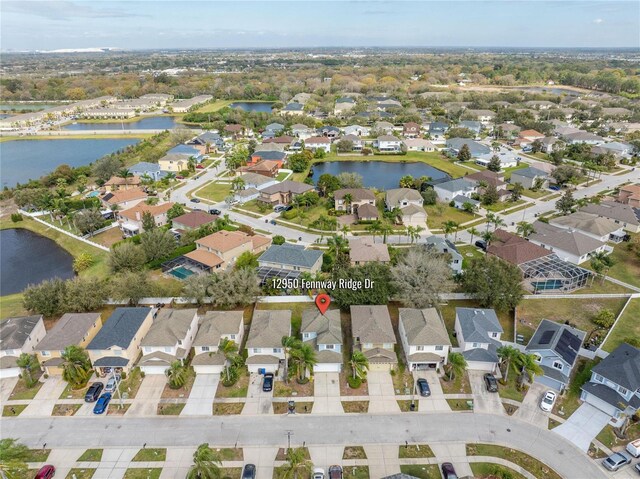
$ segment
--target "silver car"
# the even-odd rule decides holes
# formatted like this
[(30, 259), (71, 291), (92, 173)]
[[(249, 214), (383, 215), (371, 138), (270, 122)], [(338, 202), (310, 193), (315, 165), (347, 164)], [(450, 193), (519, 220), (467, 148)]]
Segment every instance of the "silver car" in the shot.
[(618, 452), (611, 455), (602, 461), (603, 466), (607, 469), (611, 471), (616, 471), (625, 465), (630, 464), (631, 458), (623, 452)]
[(111, 376), (107, 382), (104, 391), (107, 392), (114, 392), (120, 382), (121, 378), (122, 377), (118, 374)]

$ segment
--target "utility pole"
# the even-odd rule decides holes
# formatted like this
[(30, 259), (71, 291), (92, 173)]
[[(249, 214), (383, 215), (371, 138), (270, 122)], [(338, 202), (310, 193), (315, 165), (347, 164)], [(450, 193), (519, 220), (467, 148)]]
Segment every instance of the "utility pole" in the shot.
[(286, 430), (287, 440), (287, 453), (291, 447), (291, 437), (293, 434), (293, 432), (289, 430), (287, 432)]

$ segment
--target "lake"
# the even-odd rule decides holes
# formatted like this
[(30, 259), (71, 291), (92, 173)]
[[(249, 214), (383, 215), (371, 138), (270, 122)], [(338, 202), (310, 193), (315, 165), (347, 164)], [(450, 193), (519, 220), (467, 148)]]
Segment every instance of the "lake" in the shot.
[(239, 108), (246, 111), (251, 112), (255, 112), (272, 113), (272, 108), (273, 102), (235, 102), (230, 105), (231, 108)]
[(434, 180), (448, 177), (447, 174), (427, 164), (419, 162), (395, 162), (373, 161), (360, 162), (354, 161), (335, 161), (315, 164), (312, 169), (313, 173), (312, 178), (316, 184), (318, 179), (323, 174), (330, 174), (336, 176), (344, 172), (352, 172), (361, 175), (363, 179), (363, 186), (374, 188), (381, 190), (387, 190), (399, 187), (399, 181), (403, 176), (408, 175), (418, 178), (422, 176), (427, 176)]
[(37, 284), (47, 279), (55, 278), (68, 279), (74, 276), (72, 255), (58, 245), (52, 240), (26, 229), (20, 228), (0, 230), (0, 296), (22, 292), (30, 284)]
[(64, 130), (74, 130), (78, 131), (93, 130), (137, 130), (142, 129), (157, 130), (172, 129), (186, 126), (177, 123), (175, 117), (171, 116), (156, 116), (154, 117), (146, 117), (133, 122), (121, 122), (117, 121), (105, 123), (82, 122), (80, 121), (74, 124), (68, 124), (61, 128)]
[(0, 172), (1, 186), (13, 187), (18, 183), (25, 183), (32, 179), (36, 179), (55, 170), (58, 165), (65, 164), (74, 167), (86, 165), (106, 155), (138, 142), (139, 139), (58, 139), (54, 140), (17, 140), (0, 143)]

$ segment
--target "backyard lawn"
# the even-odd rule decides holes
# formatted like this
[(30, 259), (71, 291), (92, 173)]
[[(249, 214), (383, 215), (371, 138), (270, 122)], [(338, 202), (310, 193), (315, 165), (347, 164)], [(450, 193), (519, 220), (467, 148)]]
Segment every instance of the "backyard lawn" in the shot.
[(640, 318), (640, 299), (636, 298), (637, 299), (631, 299), (629, 304), (613, 330), (611, 332), (603, 348), (606, 351), (611, 352), (618, 346), (627, 339), (634, 338), (637, 340), (640, 336), (640, 321), (637, 319)]
[[(633, 251), (630, 251), (627, 247), (627, 243), (622, 243), (615, 246), (613, 251), (610, 256), (614, 261), (614, 265), (608, 270), (607, 275), (618, 280), (635, 286), (640, 288), (640, 260)], [(587, 261), (583, 266), (589, 269), (591, 269), (590, 265)], [(633, 237), (637, 237), (639, 235), (632, 235)]]
[(231, 192), (231, 184), (229, 183), (212, 182), (197, 191), (197, 195), (203, 198), (209, 199), (214, 202), (220, 202), (225, 200), (225, 198), (229, 196)]
[(7, 295), (0, 297), (0, 319), (4, 319), (12, 317), (25, 315), (29, 314), (23, 305), (23, 297), (22, 293), (15, 293), (17, 294)]
[(225, 100), (216, 100), (206, 104), (197, 109), (195, 113), (212, 113), (217, 111), (231, 104), (233, 101)]

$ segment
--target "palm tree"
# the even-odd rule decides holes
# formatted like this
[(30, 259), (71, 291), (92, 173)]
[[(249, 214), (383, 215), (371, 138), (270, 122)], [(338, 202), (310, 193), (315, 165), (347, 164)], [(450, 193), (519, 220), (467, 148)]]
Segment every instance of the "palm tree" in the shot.
[(528, 379), (531, 383), (535, 376), (544, 374), (543, 370), (539, 364), (536, 355), (520, 353), (516, 359), (516, 364), (520, 370), (520, 374), (518, 377), (518, 386), (521, 390), (524, 386), (524, 382)]
[(232, 180), (232, 188), (234, 191), (243, 190), (246, 184), (245, 181), (242, 177), (237, 177)]
[(450, 381), (455, 379), (456, 375), (461, 375), (466, 369), (467, 363), (462, 353), (454, 352), (450, 352), (448, 356), (447, 371), (447, 375)]
[(284, 379), (287, 384), (288, 382), (288, 359), (290, 351), (298, 345), (299, 341), (298, 339), (292, 336), (282, 336), (281, 343), (283, 347), (284, 359)]
[(22, 369), (22, 377), (24, 380), (27, 388), (31, 388), (35, 383), (32, 374), (32, 370), (38, 366), (38, 362), (36, 356), (25, 353), (22, 353), (15, 362), (17, 366)]
[(414, 226), (414, 239), (417, 241), (419, 239), (420, 235), (421, 232), (425, 230), (425, 228), (420, 226), (416, 226), (415, 228)]
[(304, 448), (290, 448), (287, 452), (287, 457), (286, 462), (282, 467), (283, 473), (281, 477), (284, 479), (297, 479), (299, 474), (305, 477), (310, 476), (312, 469), (312, 464), (306, 457), (306, 452)]
[(604, 283), (609, 268), (615, 264), (614, 260), (608, 255), (604, 251), (600, 251), (591, 255), (591, 259), (590, 264), (594, 271), (599, 275), (601, 275), (602, 283)]
[(353, 196), (349, 193), (348, 193), (343, 196), (343, 200), (345, 204), (345, 208), (346, 208), (348, 214), (351, 214), (351, 209), (353, 198)]
[(506, 383), (508, 379), (508, 374), (513, 362), (515, 366), (515, 362), (521, 353), (519, 350), (512, 346), (502, 346), (497, 349), (497, 354), (501, 361), (504, 365), (503, 378), (504, 382)]
[(387, 239), (388, 236), (393, 233), (393, 229), (390, 225), (386, 224), (383, 224), (380, 229), (380, 231), (383, 236), (383, 243), (386, 243)]
[(65, 348), (61, 355), (62, 363), (61, 367), (63, 371), (62, 378), (74, 389), (79, 389), (85, 386), (91, 375), (91, 365), (88, 355), (84, 349), (78, 346), (73, 345)]
[(376, 220), (366, 227), (366, 231), (370, 233), (373, 237), (373, 241), (375, 242), (375, 238), (377, 234), (381, 233), (381, 229), (382, 225), (381, 221), (377, 220)]
[(490, 226), (493, 222), (495, 220), (496, 216), (493, 212), (488, 212), (485, 217), (487, 222), (486, 223), (486, 230), (487, 232)]
[(457, 226), (457, 223), (451, 220), (442, 223), (442, 227), (445, 234), (445, 238), (447, 238), (450, 233), (452, 233)]
[(315, 351), (308, 343), (299, 343), (297, 348), (295, 348), (290, 351), (290, 355), (294, 364), (295, 364), (298, 375), (298, 382), (303, 383), (307, 375), (307, 371), (310, 371), (317, 363)]
[(220, 467), (222, 463), (220, 459), (219, 454), (210, 448), (208, 443), (199, 445), (193, 456), (193, 465), (189, 471), (186, 479), (220, 479), (222, 475)]
[(228, 338), (222, 338), (220, 342), (218, 351), (224, 355), (225, 359), (225, 376), (227, 381), (231, 380), (230, 374), (231, 368), (238, 365), (242, 361), (242, 357), (237, 353), (238, 347), (236, 343)]
[(352, 374), (354, 379), (358, 378), (365, 379), (369, 368), (369, 363), (368, 359), (364, 354), (364, 353), (358, 350), (354, 350), (350, 359), (349, 364), (352, 370)]
[(482, 235), (482, 239), (484, 240), (486, 244), (485, 251), (485, 256), (488, 252), (488, 249), (491, 242), (495, 237), (495, 233), (489, 231), (485, 231)]
[(125, 181), (125, 185), (128, 185), (129, 178), (134, 177), (133, 173), (131, 173), (129, 169), (123, 168), (124, 169), (120, 169), (117, 173), (117, 176), (124, 179)]
[(337, 257), (338, 255), (346, 252), (348, 243), (347, 243), (346, 239), (337, 235), (333, 235), (332, 237), (327, 238), (328, 254), (331, 256)]
[(345, 224), (340, 228), (340, 232), (344, 235), (343, 236), (346, 240), (347, 234), (348, 234), (350, 230), (349, 225)]
[(494, 230), (501, 226), (505, 226), (506, 225), (505, 221), (500, 217), (501, 216), (495, 215), (494, 220), (493, 218)]
[(517, 226), (516, 231), (524, 238), (528, 237), (531, 234), (535, 233), (535, 230), (532, 224), (522, 221), (517, 224)]
[(178, 360), (173, 362), (172, 362), (169, 368), (166, 372), (168, 379), (168, 384), (171, 389), (178, 389), (182, 387), (186, 382), (187, 377), (186, 370), (185, 366)]
[(468, 229), (468, 233), (471, 235), (470, 244), (473, 244), (473, 238), (479, 234), (479, 231), (474, 227), (472, 227)]
[(14, 478), (15, 477), (26, 477), (27, 467), (26, 463), (32, 455), (31, 451), (24, 444), (18, 443), (16, 439), (10, 438), (5, 438), (0, 440), (0, 477)]

